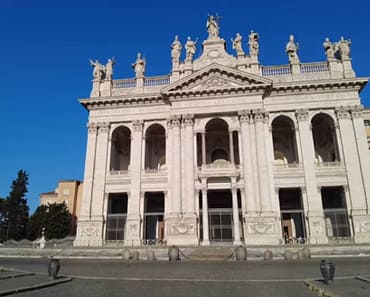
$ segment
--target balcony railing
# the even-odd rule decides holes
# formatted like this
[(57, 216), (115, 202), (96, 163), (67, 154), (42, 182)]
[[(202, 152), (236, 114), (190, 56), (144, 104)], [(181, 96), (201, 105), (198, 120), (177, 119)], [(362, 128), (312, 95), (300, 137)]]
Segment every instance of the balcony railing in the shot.
[(315, 63), (311, 63), (301, 64), (300, 67), (301, 73), (306, 73), (321, 72), (325, 72), (329, 71), (328, 63), (326, 62), (317, 62)]
[(289, 75), (291, 74), (291, 70), (290, 65), (281, 65), (279, 66), (263, 66), (262, 69), (262, 76), (276, 76)]
[(152, 87), (163, 86), (168, 85), (170, 82), (170, 78), (167, 74), (166, 76), (161, 76), (144, 78), (144, 87), (148, 87), (148, 88)]
[(108, 173), (111, 175), (126, 175), (130, 172), (127, 170), (112, 170)]

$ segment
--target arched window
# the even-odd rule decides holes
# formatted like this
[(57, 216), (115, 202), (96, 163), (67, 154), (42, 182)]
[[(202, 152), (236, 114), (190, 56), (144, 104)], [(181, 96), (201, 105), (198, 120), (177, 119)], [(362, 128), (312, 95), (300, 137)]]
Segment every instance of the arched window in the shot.
[(216, 118), (218, 119), (213, 119), (207, 123), (206, 128), (206, 163), (210, 163), (218, 159), (222, 159), (230, 161), (229, 140), (229, 133), (228, 124), (224, 120)]
[(312, 132), (315, 150), (316, 158), (317, 162), (330, 162), (339, 161), (339, 156), (336, 137), (334, 121), (328, 114), (320, 113), (312, 118), (311, 125), (312, 123)]
[(121, 126), (114, 130), (112, 136), (111, 147), (111, 151), (110, 170), (128, 170), (130, 162), (131, 138), (131, 134), (130, 130), (126, 127)]
[(291, 119), (285, 116), (278, 116), (272, 123), (272, 132), (274, 152), (275, 160), (284, 163), (291, 163), (298, 162), (298, 158), (296, 140), (295, 135), (294, 124)]
[(145, 169), (158, 169), (166, 165), (166, 161), (165, 157), (166, 153), (166, 134), (165, 130), (162, 125), (157, 124), (153, 124), (147, 129), (146, 134), (145, 158)]

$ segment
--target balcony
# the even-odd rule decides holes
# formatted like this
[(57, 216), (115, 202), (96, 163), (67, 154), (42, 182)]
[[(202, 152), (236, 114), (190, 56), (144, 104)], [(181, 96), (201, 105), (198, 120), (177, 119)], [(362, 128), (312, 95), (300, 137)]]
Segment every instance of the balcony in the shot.
[(214, 161), (211, 163), (201, 165), (203, 166), (198, 167), (198, 173), (199, 177), (216, 177), (235, 176), (233, 177), (239, 176), (240, 172), (240, 168), (239, 165), (237, 165), (228, 161), (221, 159), (219, 159)]

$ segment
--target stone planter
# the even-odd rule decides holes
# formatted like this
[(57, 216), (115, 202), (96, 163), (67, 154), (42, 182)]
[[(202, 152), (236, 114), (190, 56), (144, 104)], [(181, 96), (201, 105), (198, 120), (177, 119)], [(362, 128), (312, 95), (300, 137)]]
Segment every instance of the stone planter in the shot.
[(273, 254), (271, 250), (265, 250), (264, 253), (264, 260), (267, 261), (272, 261), (273, 259)]
[(48, 275), (50, 279), (56, 279), (60, 268), (60, 263), (58, 259), (50, 259), (48, 266)]
[(245, 247), (240, 245), (241, 246), (236, 247), (235, 250), (235, 257), (236, 261), (246, 261), (247, 259), (247, 251)]
[(175, 262), (180, 260), (179, 252), (179, 248), (173, 245), (173, 246), (170, 247), (168, 251), (168, 255), (170, 263), (171, 262)]
[(324, 281), (327, 285), (331, 284), (334, 280), (335, 268), (334, 264), (329, 260), (321, 260), (320, 265), (320, 270), (322, 275), (324, 279)]

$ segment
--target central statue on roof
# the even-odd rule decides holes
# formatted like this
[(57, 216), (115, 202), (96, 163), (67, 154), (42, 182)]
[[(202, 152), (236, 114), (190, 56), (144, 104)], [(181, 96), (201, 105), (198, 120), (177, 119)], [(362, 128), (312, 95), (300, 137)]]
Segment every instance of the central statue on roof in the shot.
[(208, 17), (206, 27), (207, 25), (207, 30), (209, 34), (209, 38), (214, 37), (219, 37), (219, 26), (218, 21), (219, 17), (217, 16), (209, 15)]

